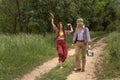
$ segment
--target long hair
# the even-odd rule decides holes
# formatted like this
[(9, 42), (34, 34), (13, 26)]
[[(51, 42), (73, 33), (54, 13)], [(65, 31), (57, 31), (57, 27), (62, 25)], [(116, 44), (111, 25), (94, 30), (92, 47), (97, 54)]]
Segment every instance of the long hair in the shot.
[(58, 25), (58, 30), (56, 38), (59, 36), (60, 30), (60, 24), (62, 24), (62, 30), (65, 38), (66, 38), (64, 26), (62, 22), (59, 22)]
[(77, 33), (79, 33), (82, 29), (84, 24), (82, 23), (78, 23), (77, 26)]

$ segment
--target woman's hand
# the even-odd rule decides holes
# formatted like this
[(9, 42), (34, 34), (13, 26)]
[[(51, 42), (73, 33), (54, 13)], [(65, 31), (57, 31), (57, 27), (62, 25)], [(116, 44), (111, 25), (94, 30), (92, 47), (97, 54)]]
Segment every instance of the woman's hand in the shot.
[(70, 31), (73, 32), (73, 29), (71, 24), (70, 23), (66, 24), (70, 27)]
[(70, 22), (69, 24), (68, 22), (67, 26), (71, 26)]
[(50, 14), (53, 19), (54, 17), (54, 16), (50, 11), (49, 14)]
[(53, 27), (57, 26), (54, 24), (54, 16), (50, 11), (49, 14), (50, 14), (52, 18), (51, 19), (51, 23)]

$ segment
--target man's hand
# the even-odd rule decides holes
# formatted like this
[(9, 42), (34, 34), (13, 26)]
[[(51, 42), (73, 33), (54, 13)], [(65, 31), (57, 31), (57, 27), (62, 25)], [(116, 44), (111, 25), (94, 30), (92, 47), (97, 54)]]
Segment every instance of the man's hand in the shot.
[(91, 45), (88, 45), (88, 49), (92, 49)]
[(73, 50), (75, 48), (73, 43), (71, 47)]

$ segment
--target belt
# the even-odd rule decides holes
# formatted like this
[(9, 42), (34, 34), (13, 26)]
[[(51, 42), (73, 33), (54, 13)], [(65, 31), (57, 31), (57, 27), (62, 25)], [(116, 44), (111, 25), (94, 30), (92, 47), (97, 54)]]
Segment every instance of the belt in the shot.
[(79, 42), (84, 42), (84, 40), (76, 40)]

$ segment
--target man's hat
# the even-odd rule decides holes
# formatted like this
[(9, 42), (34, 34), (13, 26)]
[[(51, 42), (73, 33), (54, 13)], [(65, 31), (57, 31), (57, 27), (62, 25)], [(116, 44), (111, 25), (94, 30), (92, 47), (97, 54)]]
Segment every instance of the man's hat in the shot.
[(82, 18), (78, 18), (76, 22), (79, 23), (79, 22), (83, 22), (83, 19)]

